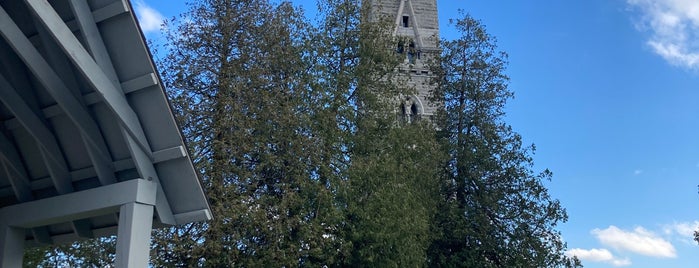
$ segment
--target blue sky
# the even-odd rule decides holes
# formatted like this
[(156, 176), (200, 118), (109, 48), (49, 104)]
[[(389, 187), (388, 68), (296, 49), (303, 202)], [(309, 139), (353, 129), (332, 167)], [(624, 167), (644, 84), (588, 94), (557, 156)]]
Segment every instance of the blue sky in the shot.
[[(547, 0), (525, 1), (499, 1), (485, 0), (447, 1), (439, 0), (438, 5), (443, 38), (455, 38), (447, 19), (458, 17), (456, 10), (462, 9), (484, 22), (489, 33), (497, 37), (499, 48), (510, 55), (507, 73), (511, 78), (510, 88), (517, 95), (507, 106), (507, 120), (523, 137), (526, 142), (536, 144), (536, 169), (548, 168), (555, 173), (553, 181), (547, 184), (553, 196), (559, 199), (568, 210), (569, 221), (559, 227), (571, 253), (577, 255), (586, 267), (695, 267), (699, 261), (699, 248), (692, 240), (692, 232), (699, 225), (699, 34), (699, 0), (596, 0), (574, 1)], [(160, 19), (174, 16), (187, 9), (181, 1), (165, 0), (133, 0), (143, 28), (150, 40), (157, 40)], [(315, 0), (293, 0), (298, 4), (313, 10)]]

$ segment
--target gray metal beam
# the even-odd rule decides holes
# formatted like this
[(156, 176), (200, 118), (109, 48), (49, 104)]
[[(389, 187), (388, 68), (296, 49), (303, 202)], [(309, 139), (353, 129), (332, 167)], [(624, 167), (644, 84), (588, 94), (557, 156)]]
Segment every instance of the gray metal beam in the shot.
[[(115, 88), (115, 90), (119, 90), (120, 82), (116, 74), (113, 70), (113, 64), (104, 44), (104, 43), (89, 6), (86, 1), (74, 0), (70, 0), (70, 4), (76, 17), (83, 37), (86, 44), (85, 49), (90, 52), (91, 55), (94, 62), (107, 77)], [(112, 70), (111, 72), (106, 70)], [(123, 96), (123, 91), (121, 95)]]
[(150, 158), (151, 151), (137, 115), (130, 106), (127, 101), (123, 92), (117, 88), (118, 83), (114, 83), (113, 79), (109, 77), (95, 60), (90, 55), (52, 7), (46, 0), (25, 0), (30, 9), (48, 30), (69, 58), (86, 79), (95, 91), (99, 92), (107, 105), (127, 131), (136, 141), (138, 144)]
[(155, 169), (151, 160), (136, 144), (135, 140), (122, 129), (122, 133), (125, 138), (133, 160), (137, 170), (142, 178), (155, 181), (158, 185), (156, 209), (160, 222), (166, 224), (173, 225), (177, 223), (174, 218), (173, 213), (165, 195)]
[[(56, 189), (61, 194), (73, 192), (72, 179), (68, 168), (55, 137), (44, 121), (34, 112), (1, 73), (0, 75), (0, 100), (15, 116), (25, 128), (34, 138), (40, 146), (40, 152), (48, 169)], [(83, 237), (87, 238), (92, 237), (89, 220), (78, 220), (71, 223), (76, 233)], [(49, 232), (45, 230), (37, 230), (37, 239), (46, 240), (45, 234)], [(23, 202), (32, 200), (32, 199), (19, 200)]]
[[(67, 233), (63, 234), (52, 235), (50, 238), (52, 239), (54, 245), (69, 245), (76, 241), (83, 239), (74, 233)], [(93, 228), (93, 232), (95, 237), (104, 237), (111, 236), (117, 234), (117, 230), (118, 230), (116, 225), (111, 226), (100, 228)], [(26, 240), (28, 248), (29, 247), (42, 245), (36, 241)], [(118, 223), (118, 217), (117, 219), (115, 214), (115, 219)]]
[(0, 133), (0, 154), (5, 160), (1, 161), (7, 175), (16, 197), (21, 202), (33, 200), (30, 184), (26, 171), (20, 159), (19, 154), (14, 146), (4, 134)]
[[(151, 86), (157, 85), (158, 83), (157, 79), (154, 73), (149, 73), (125, 82), (121, 83), (121, 87), (126, 95), (130, 94)], [(46, 119), (65, 114), (59, 105), (52, 105), (41, 109)], [(102, 101), (97, 92), (92, 92), (82, 95), (83, 103), (87, 106), (93, 105), (102, 102)], [(12, 118), (5, 121), (5, 126), (11, 129), (14, 126), (18, 126), (19, 124), (16, 119)], [(153, 152), (154, 155), (157, 152)]]
[[(10, 181), (13, 191), (19, 202), (26, 202), (34, 200), (29, 177), (20, 159), (19, 154), (13, 144), (2, 134), (0, 138), (0, 147), (4, 148), (2, 156), (5, 159), (2, 164), (5, 171)], [(18, 107), (21, 109), (29, 108), (35, 115), (39, 108), (38, 104), (34, 101), (34, 97), (31, 90), (27, 90), (30, 86), (27, 77), (21, 77), (24, 75), (15, 67), (21, 65), (20, 59), (13, 55), (7, 55), (13, 52), (8, 49), (4, 51), (4, 57), (0, 65), (8, 76), (7, 80), (13, 79), (10, 81), (3, 81), (5, 85), (1, 87), (6, 90), (16, 90), (11, 88), (8, 84), (13, 84), (25, 89), (12, 94), (3, 94), (4, 97), (18, 98), (17, 94), (23, 94), (20, 98), (28, 102), (25, 107)], [(50, 244), (53, 242), (47, 227), (36, 227), (31, 230), (36, 241), (45, 244)], [(62, 181), (54, 174), (61, 173), (54, 170), (49, 178), (50, 181)], [(70, 188), (70, 178), (65, 183), (68, 187), (59, 185), (63, 191)], [(45, 163), (52, 160), (45, 157), (46, 151), (40, 153)], [(41, 120), (41, 124), (46, 124), (46, 120)], [(21, 103), (15, 103), (11, 101), (14, 105), (20, 105)], [(13, 120), (20, 121), (16, 116)], [(49, 185), (55, 186), (53, 182)], [(83, 230), (83, 234), (88, 233)]]
[[(93, 11), (92, 13), (94, 20), (98, 23), (116, 16), (130, 11), (128, 4), (123, 0), (118, 0), (113, 3)], [(76, 32), (78, 29), (77, 21), (74, 20), (64, 21), (71, 31)], [(35, 35), (29, 37), (29, 39), (32, 40), (39, 37)]]
[[(17, 198), (19, 202), (26, 202), (34, 200), (34, 197), (31, 191), (28, 177), (22, 165), (18, 162), (16, 149), (14, 147), (4, 135), (5, 134), (0, 134), (0, 147), (5, 149), (0, 150), (0, 165), (8, 178), (13, 189), (14, 194)], [(52, 243), (48, 228), (44, 227), (37, 227), (32, 229), (32, 232), (36, 240), (41, 243), (48, 244)], [(13, 159), (14, 164), (9, 164), (10, 160), (7, 159)]]
[[(180, 151), (181, 146), (176, 147), (153, 152), (154, 164), (166, 162), (186, 157), (186, 155), (177, 155), (176, 151)], [(71, 171), (72, 182), (76, 182), (91, 178), (96, 176), (96, 173), (92, 167)], [(120, 159), (112, 163), (116, 172), (123, 171), (135, 168), (134, 160), (130, 158)], [(42, 178), (34, 178), (31, 182), (31, 189), (34, 190), (50, 187), (51, 183), (51, 177), (44, 177)], [(7, 194), (12, 191), (11, 187), (0, 187), (0, 195)]]
[[(83, 111), (88, 109), (82, 100), (78, 83), (72, 70), (70, 62), (68, 60), (57, 47), (50, 45), (52, 41), (50, 35), (40, 24), (38, 20), (34, 19), (35, 25), (44, 48), (46, 52), (49, 63), (53, 68), (76, 99), (82, 106)], [(100, 132), (92, 133), (92, 135), (100, 135), (93, 137), (86, 137), (84, 133), (80, 134), (87, 153), (97, 173), (98, 179), (102, 185), (112, 184), (116, 182), (113, 168), (111, 165), (112, 159), (110, 155), (102, 152), (108, 152), (107, 146)], [(97, 144), (90, 143), (90, 138)], [(87, 233), (84, 229), (81, 233)]]
[[(112, 62), (96, 24), (92, 16), (92, 12), (86, 2), (78, 0), (71, 0), (70, 2), (81, 29), (87, 48), (92, 53), (92, 58), (87, 55), (88, 60), (94, 59), (94, 64), (98, 66), (98, 70), (93, 70), (95, 75), (103, 75), (109, 80), (116, 91), (121, 93), (114, 97), (125, 100), (125, 96)], [(143, 178), (151, 179), (158, 183), (158, 191), (156, 203), (156, 211), (161, 222), (167, 224), (176, 224), (174, 217), (159, 180), (157, 173), (153, 164), (153, 155), (150, 151), (150, 147), (145, 148), (139, 145), (137, 139), (128, 133), (128, 126), (122, 125), (121, 130), (140, 176)], [(143, 79), (147, 83), (156, 80), (154, 76)], [(142, 132), (140, 124), (135, 126)], [(130, 111), (131, 107), (126, 103)], [(77, 64), (78, 59), (74, 60)], [(144, 82), (137, 82), (141, 84)]]
[(134, 202), (144, 204), (155, 205), (156, 201), (157, 187), (156, 183), (140, 179), (136, 179), (127, 181), (82, 191), (4, 207), (0, 209), (0, 225), (28, 228), (66, 222), (101, 215), (106, 215), (117, 212), (122, 205)]
[(153, 206), (144, 204), (134, 203), (130, 203), (122, 206), (120, 210), (117, 239), (116, 256), (115, 267), (148, 267), (153, 214)]
[[(34, 75), (74, 123), (79, 130), (89, 139), (92, 144), (98, 148), (100, 143), (96, 138), (101, 137), (98, 126), (81, 104), (70, 92), (61, 79), (21, 31), (2, 7), (0, 7), (0, 34), (5, 39)], [(108, 155), (108, 152), (99, 152), (103, 155)]]
[(69, 172), (60, 148), (55, 137), (38, 115), (33, 112), (14, 88), (5, 78), (1, 73), (0, 76), (0, 101), (11, 111), (24, 127), (34, 138), (40, 146), (42, 155), (45, 159), (46, 164), (54, 180), (55, 186), (59, 193), (67, 193), (73, 191), (72, 183)]

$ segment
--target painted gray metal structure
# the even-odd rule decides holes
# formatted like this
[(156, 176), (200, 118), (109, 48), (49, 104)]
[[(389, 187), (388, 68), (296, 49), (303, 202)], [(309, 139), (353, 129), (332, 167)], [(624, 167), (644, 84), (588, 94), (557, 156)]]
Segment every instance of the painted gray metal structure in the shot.
[(131, 6), (128, 0), (0, 0), (0, 267), (21, 267), (24, 247), (35, 245), (68, 243), (81, 239), (117, 234), (117, 267), (147, 267), (151, 228), (211, 219), (211, 213), (200, 182), (190, 159)]

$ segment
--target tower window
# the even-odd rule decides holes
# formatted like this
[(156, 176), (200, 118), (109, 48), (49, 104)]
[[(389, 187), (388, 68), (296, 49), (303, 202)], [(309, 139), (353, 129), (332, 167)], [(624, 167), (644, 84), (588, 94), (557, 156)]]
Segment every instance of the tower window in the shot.
[(403, 27), (409, 27), (409, 16), (403, 16), (402, 19), (402, 23)]
[(420, 106), (416, 97), (408, 97), (404, 100), (402, 102), (399, 107), (400, 111), (398, 118), (402, 121), (407, 123), (411, 123), (420, 120), (421, 115)]
[(408, 53), (408, 59), (411, 64), (414, 64), (418, 55), (416, 48), (415, 43), (411, 40), (409, 44)]

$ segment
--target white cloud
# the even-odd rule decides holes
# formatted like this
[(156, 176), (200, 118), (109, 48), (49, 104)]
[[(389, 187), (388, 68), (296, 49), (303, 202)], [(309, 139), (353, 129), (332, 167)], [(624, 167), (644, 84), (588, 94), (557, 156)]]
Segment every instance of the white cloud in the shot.
[(618, 267), (623, 266), (627, 266), (632, 264), (628, 258), (622, 259), (615, 257), (609, 250), (605, 249), (593, 249), (587, 250), (585, 249), (575, 248), (567, 251), (566, 255), (570, 257), (575, 256), (582, 261), (601, 262), (605, 262), (613, 265)]
[(667, 235), (672, 237), (677, 238), (681, 241), (691, 245), (696, 245), (696, 242), (694, 240), (694, 231), (699, 230), (699, 221), (695, 221), (693, 222), (676, 222), (672, 224), (668, 224), (663, 226), (663, 232)]
[(677, 256), (674, 246), (669, 242), (649, 231), (641, 227), (637, 227), (631, 231), (624, 230), (620, 229), (615, 226), (610, 226), (606, 229), (595, 229), (590, 232), (604, 245), (619, 250), (628, 251), (647, 256), (663, 258), (674, 258)]
[(625, 259), (614, 259), (609, 262), (614, 266), (620, 267), (623, 266), (628, 266), (632, 264), (630, 260), (627, 258)]
[(638, 19), (637, 28), (642, 31), (646, 31), (650, 32), (650, 37), (646, 44), (656, 53), (672, 64), (692, 69), (699, 69), (699, 34), (695, 34), (699, 31), (699, 1), (693, 0), (627, 0), (627, 4), (633, 9), (638, 11), (640, 16)]
[(136, 0), (135, 3), (135, 9), (141, 28), (145, 33), (158, 32), (161, 28), (161, 26), (164, 20), (164, 16), (159, 12), (146, 4), (143, 0)]
[(638, 170), (634, 170), (633, 174), (635, 175), (639, 175), (643, 173), (643, 170), (637, 169)]

